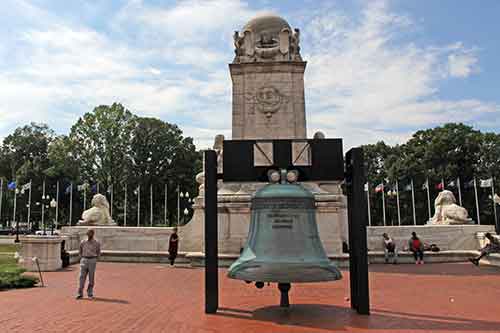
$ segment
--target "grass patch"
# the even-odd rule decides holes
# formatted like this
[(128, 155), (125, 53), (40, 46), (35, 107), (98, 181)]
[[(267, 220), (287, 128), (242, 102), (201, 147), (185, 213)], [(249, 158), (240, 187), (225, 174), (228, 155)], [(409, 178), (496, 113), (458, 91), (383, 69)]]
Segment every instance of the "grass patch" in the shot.
[(17, 288), (27, 288), (34, 287), (39, 281), (37, 277), (22, 274), (26, 271), (17, 265), (15, 258), (11, 255), (0, 255), (0, 290), (10, 289)]
[(0, 253), (4, 252), (13, 253), (17, 251), (19, 251), (20, 247), (18, 244), (0, 244)]

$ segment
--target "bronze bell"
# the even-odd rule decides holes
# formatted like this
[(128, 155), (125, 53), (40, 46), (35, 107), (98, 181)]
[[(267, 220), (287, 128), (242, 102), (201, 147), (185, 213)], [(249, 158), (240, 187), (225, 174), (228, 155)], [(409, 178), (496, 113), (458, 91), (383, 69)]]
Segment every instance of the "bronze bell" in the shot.
[[(264, 282), (278, 282), (280, 290), (290, 288), (289, 284), (293, 282), (314, 282), (339, 280), (342, 276), (336, 266), (331, 263), (326, 254), (319, 237), (315, 216), (315, 199), (313, 194), (302, 186), (294, 182), (297, 178), (297, 171), (281, 172), (273, 171), (269, 173), (271, 183), (256, 192), (251, 201), (251, 221), (247, 241), (238, 260), (231, 265), (228, 272), (230, 278), (257, 282), (256, 286), (261, 288)], [(281, 177), (281, 183), (277, 182)]]

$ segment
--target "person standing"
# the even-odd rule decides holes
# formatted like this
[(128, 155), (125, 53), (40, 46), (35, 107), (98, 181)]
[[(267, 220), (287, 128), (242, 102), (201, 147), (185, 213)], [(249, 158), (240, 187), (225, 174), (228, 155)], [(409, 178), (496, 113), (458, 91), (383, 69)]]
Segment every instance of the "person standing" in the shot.
[(424, 264), (423, 258), (424, 254), (423, 252), (424, 250), (424, 245), (422, 241), (418, 238), (415, 232), (412, 232), (412, 236), (410, 239), (408, 243), (410, 251), (413, 253), (415, 260), (415, 264)]
[(479, 260), (483, 257), (488, 255), (492, 253), (500, 253), (500, 241), (499, 239), (494, 237), (491, 233), (487, 232), (484, 237), (489, 240), (489, 243), (484, 246), (480, 251), (480, 255), (478, 257), (469, 259), (474, 265), (478, 266), (479, 264)]
[(177, 256), (178, 249), (179, 237), (177, 233), (177, 228), (175, 227), (169, 239), (169, 250), (168, 248), (169, 255), (170, 265), (174, 265), (175, 260)]
[(88, 239), (81, 242), (79, 249), (80, 261), (80, 265), (79, 286), (77, 295), (75, 299), (81, 299), (83, 296), (83, 289), (84, 289), (87, 276), (88, 274), (89, 280), (87, 290), (87, 294), (90, 299), (94, 298), (93, 297), (93, 291), (95, 279), (95, 272), (97, 260), (101, 252), (100, 248), (100, 244), (94, 237), (95, 233), (93, 229), (89, 229), (87, 232)]
[(384, 251), (385, 263), (389, 263), (389, 258), (392, 257), (392, 260), (393, 264), (397, 264), (397, 254), (396, 245), (393, 240), (389, 237), (387, 233), (383, 233), (383, 241)]

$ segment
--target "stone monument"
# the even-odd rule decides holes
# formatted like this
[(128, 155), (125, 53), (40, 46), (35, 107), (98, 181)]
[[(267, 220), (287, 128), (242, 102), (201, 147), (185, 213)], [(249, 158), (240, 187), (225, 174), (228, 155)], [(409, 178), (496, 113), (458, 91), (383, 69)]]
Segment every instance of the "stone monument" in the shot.
[(109, 203), (107, 199), (103, 194), (97, 194), (93, 196), (91, 203), (92, 205), (91, 209), (85, 210), (82, 214), (82, 219), (78, 223), (78, 225), (83, 226), (116, 226), (116, 223), (114, 223), (110, 215), (110, 208)]
[(435, 213), (431, 220), (429, 224), (438, 225), (447, 225), (468, 224), (472, 224), (473, 220), (469, 218), (468, 213), (466, 209), (456, 204), (456, 200), (453, 193), (448, 190), (442, 190), (439, 194), (435, 201)]
[[(307, 139), (304, 88), (304, 73), (307, 65), (300, 55), (299, 37), (300, 33), (298, 29), (293, 29), (283, 18), (268, 15), (254, 18), (245, 25), (242, 30), (234, 33), (235, 58), (229, 66), (232, 83), (232, 139)], [(238, 255), (246, 240), (250, 221), (250, 208), (251, 198), (255, 191), (262, 187), (264, 183), (224, 183), (220, 180), (218, 184), (219, 253), (224, 254)], [(347, 219), (346, 200), (341, 191), (339, 182), (308, 182), (302, 184), (314, 194), (319, 234), (328, 255), (340, 254), (342, 250), (342, 242), (347, 240)], [(203, 173), (195, 177), (200, 185), (199, 196), (195, 199), (193, 219), (180, 229), (181, 251), (203, 253), (204, 245), (203, 229), (204, 213)], [(270, 143), (259, 143), (255, 148), (255, 162), (263, 165), (272, 164), (272, 148)], [(307, 162), (308, 156), (307, 144), (298, 144), (293, 147), (293, 160)], [(223, 151), (222, 146), (223, 136), (217, 135), (214, 145), (218, 158), (218, 170), (222, 172)], [(324, 135), (319, 132), (314, 135), (314, 139), (323, 139)]]

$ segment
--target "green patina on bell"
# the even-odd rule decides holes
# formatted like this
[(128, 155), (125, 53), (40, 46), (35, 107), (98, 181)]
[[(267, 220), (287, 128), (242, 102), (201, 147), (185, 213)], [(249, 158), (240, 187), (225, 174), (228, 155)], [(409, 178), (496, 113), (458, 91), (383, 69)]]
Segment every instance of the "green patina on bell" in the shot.
[(269, 184), (257, 191), (252, 199), (251, 208), (251, 221), (247, 241), (239, 259), (229, 267), (228, 277), (248, 281), (288, 283), (295, 282), (314, 282), (339, 280), (342, 276), (336, 266), (331, 263), (326, 254), (319, 237), (315, 216), (315, 200), (313, 194), (299, 184)]

